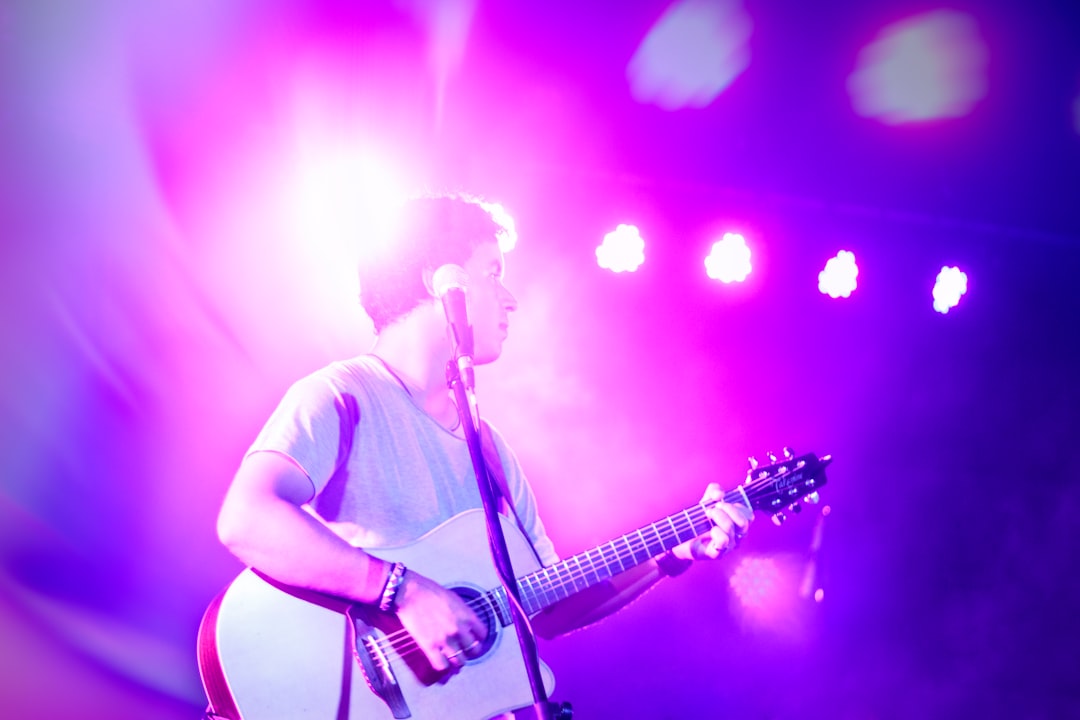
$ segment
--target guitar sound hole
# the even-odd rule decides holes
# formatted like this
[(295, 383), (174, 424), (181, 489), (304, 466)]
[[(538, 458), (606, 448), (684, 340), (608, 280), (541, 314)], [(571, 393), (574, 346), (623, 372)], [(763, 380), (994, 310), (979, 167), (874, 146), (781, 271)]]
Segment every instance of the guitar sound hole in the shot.
[(481, 592), (471, 588), (463, 587), (456, 587), (452, 590), (461, 597), (476, 613), (487, 629), (486, 637), (481, 643), (481, 650), (473, 656), (473, 660), (478, 659), (489, 652), (495, 643), (498, 625), (495, 613), (490, 598), (485, 598)]

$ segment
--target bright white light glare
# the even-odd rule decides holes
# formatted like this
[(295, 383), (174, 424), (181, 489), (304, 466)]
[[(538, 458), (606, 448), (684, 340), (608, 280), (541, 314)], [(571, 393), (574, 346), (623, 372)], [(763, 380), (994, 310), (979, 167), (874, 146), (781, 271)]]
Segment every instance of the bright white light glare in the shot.
[(615, 230), (605, 235), (602, 244), (596, 248), (597, 261), (599, 266), (614, 272), (634, 271), (644, 263), (644, 241), (637, 227), (621, 223)]
[(709, 104), (740, 74), (748, 67), (750, 61), (749, 40), (753, 24), (742, 6), (741, 0), (682, 0), (672, 4), (650, 29), (628, 64), (627, 75), (632, 96), (641, 103), (653, 103), (668, 111), (686, 107), (703, 107)]
[(514, 220), (507, 210), (500, 203), (481, 202), (480, 205), (489, 212), (492, 216), (505, 230), (500, 232), (497, 237), (500, 250), (505, 254), (515, 247), (518, 237)]
[(857, 286), (858, 267), (853, 253), (842, 249), (836, 256), (828, 260), (823, 271), (819, 273), (818, 287), (821, 292), (835, 299), (841, 297), (848, 298)]
[(848, 80), (848, 88), (855, 111), (864, 117), (874, 117), (888, 124), (895, 124), (966, 115), (987, 92), (987, 49), (971, 16), (950, 10), (937, 10), (912, 17), (884, 28), (875, 40), (860, 51), (854, 71)]
[(751, 252), (742, 235), (735, 233), (725, 233), (721, 240), (713, 244), (710, 254), (704, 260), (708, 277), (725, 283), (738, 282), (744, 281), (751, 271)]
[(947, 314), (950, 309), (957, 306), (960, 299), (967, 291), (967, 275), (958, 268), (945, 266), (937, 276), (932, 293), (934, 300), (933, 305), (934, 309), (943, 314)]
[(294, 231), (310, 253), (324, 256), (332, 265), (341, 262), (354, 269), (358, 259), (380, 249), (406, 197), (394, 179), (377, 160), (360, 148), (328, 145), (308, 148), (300, 157), (296, 170), (294, 190)]

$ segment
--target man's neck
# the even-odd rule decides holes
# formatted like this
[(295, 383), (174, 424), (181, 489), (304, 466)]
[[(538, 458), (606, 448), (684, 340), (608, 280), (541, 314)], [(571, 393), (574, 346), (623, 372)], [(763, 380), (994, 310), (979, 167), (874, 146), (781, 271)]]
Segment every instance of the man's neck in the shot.
[(450, 401), (445, 374), (446, 363), (450, 356), (449, 343), (446, 336), (445, 319), (440, 317), (441, 307), (424, 305), (415, 309), (407, 315), (381, 331), (377, 337), (372, 352), (386, 363), (397, 377), (406, 384), (416, 403), (438, 421), (452, 425), (456, 410)]

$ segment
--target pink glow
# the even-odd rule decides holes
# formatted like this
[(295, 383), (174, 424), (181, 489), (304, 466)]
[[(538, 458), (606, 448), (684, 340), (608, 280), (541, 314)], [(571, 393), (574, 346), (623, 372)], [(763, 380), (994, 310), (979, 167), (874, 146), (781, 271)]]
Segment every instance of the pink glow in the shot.
[(821, 292), (835, 299), (841, 297), (849, 298), (857, 286), (858, 267), (853, 253), (842, 250), (834, 257), (829, 259), (824, 269), (818, 275), (818, 287)]
[(710, 253), (704, 261), (708, 277), (726, 284), (734, 282), (743, 282), (749, 275), (752, 269), (751, 264), (751, 251), (742, 235), (735, 233), (725, 233), (720, 241), (715, 242)]
[(379, 249), (379, 243), (384, 237), (406, 195), (400, 184), (393, 176), (393, 166), (380, 160), (357, 143), (330, 135), (312, 135), (321, 139), (320, 146), (300, 148), (301, 154), (293, 171), (288, 174), (291, 187), (286, 189), (286, 197), (291, 198), (295, 238), (301, 238), (312, 255), (354, 266), (358, 258)]
[(446, 100), (447, 82), (459, 67), (465, 54), (468, 37), (478, 0), (402, 0), (401, 5), (412, 14), (424, 27), (428, 36), (428, 62), (435, 80), (437, 122), (441, 122)]
[[(1013, 620), (995, 597), (944, 596), (930, 553), (979, 523), (924, 524), (907, 534), (921, 501), (950, 484), (948, 469), (997, 437), (972, 426), (971, 446), (943, 442), (940, 405), (919, 401), (958, 373), (956, 408), (1025, 366), (1011, 354), (919, 372), (954, 334), (926, 335), (922, 283), (908, 303), (906, 269), (940, 267), (947, 251), (980, 268), (978, 257), (928, 237), (909, 246), (889, 217), (852, 219), (848, 237), (871, 237), (875, 275), (857, 305), (817, 302), (809, 281), (832, 240), (811, 232), (818, 214), (796, 212), (772, 191), (829, 201), (828, 184), (849, 195), (845, 148), (822, 122), (822, 156), (804, 158), (815, 178), (804, 186), (783, 156), (808, 130), (798, 112), (774, 115), (772, 103), (735, 108), (735, 101), (790, 97), (788, 65), (808, 55), (771, 43), (797, 33), (796, 18), (824, 19), (812, 5), (753, 34), (755, 61), (769, 50), (776, 86), (747, 73), (749, 21), (736, 2), (676, 2), (671, 9), (707, 23), (677, 28), (681, 39), (702, 38), (700, 69), (667, 37), (648, 101), (665, 108), (713, 106), (699, 113), (667, 113), (630, 103), (619, 76), (647, 26), (668, 4), (589, 10), (461, 0), (223, 2), (160, 0), (153, 3), (5, 3), (3, 176), (0, 311), (6, 479), (0, 492), (0, 637), (5, 638), (5, 717), (197, 718), (204, 700), (195, 671), (193, 640), (199, 613), (239, 568), (215, 536), (215, 511), (244, 451), (289, 383), (327, 362), (368, 350), (373, 336), (355, 297), (355, 252), (399, 191), (458, 189), (501, 200), (512, 210), (523, 240), (507, 259), (507, 284), (519, 301), (501, 360), (477, 370), (482, 413), (505, 434), (532, 480), (547, 527), (564, 555), (590, 547), (695, 502), (709, 480), (733, 489), (744, 477), (744, 456), (778, 440), (838, 454), (827, 496), (858, 511), (840, 523), (828, 556), (809, 569), (803, 547), (807, 516), (778, 530), (762, 516), (737, 552), (661, 586), (612, 619), (543, 647), (558, 676), (557, 699), (574, 700), (582, 717), (709, 717), (726, 710), (779, 718), (800, 713), (750, 704), (768, 682), (755, 669), (791, 660), (747, 632), (810, 612), (838, 635), (796, 660), (823, 689), (807, 716), (826, 718), (837, 704), (852, 717), (889, 716), (876, 707), (914, 687), (905, 710), (931, 692), (976, 694), (1010, 669), (1006, 657), (1042, 657), (1018, 683), (1017, 701), (1050, 718), (1039, 691), (1067, 687), (1068, 649), (978, 631)], [(758, 271), (741, 302), (739, 287), (718, 287), (699, 275), (703, 246), (734, 226), (746, 230)], [(987, 301), (964, 312), (970, 335), (989, 327), (991, 347), (1043, 357), (1038, 313), (978, 314), (1007, 305)], [(635, 275), (596, 272), (588, 249), (627, 208), (650, 237), (647, 269), (641, 240)], [(929, 166), (888, 167), (883, 206), (904, 211), (908, 184), (945, 191), (955, 177), (944, 154)], [(1067, 393), (1025, 392), (1016, 397), (1057, 399), (1046, 415), (994, 404), (1038, 438), (1054, 437), (1074, 405)], [(881, 639), (909, 608), (933, 608), (927, 627), (940, 642), (909, 647)], [(877, 504), (867, 482), (891, 447), (910, 490)], [(1068, 547), (1068, 522), (1017, 516), (1049, 545)], [(994, 557), (1046, 559), (1036, 579), (1054, 578), (1058, 560), (1018, 541)], [(719, 275), (730, 258), (750, 272), (750, 247), (743, 240), (710, 256)], [(1028, 149), (1017, 137), (980, 153), (989, 169)], [(753, 556), (765, 571), (739, 578), (751, 604), (726, 585), (727, 575)], [(1080, 101), (1057, 85), (1050, 113), (1071, 112), (1080, 134)], [(622, 686), (646, 687), (630, 711), (604, 711)], [(800, 352), (762, 351), (761, 338), (799, 333)], [(659, 626), (667, 643), (662, 663), (643, 662), (645, 642)], [(711, 122), (745, 119), (749, 134), (730, 144)], [(1005, 606), (1022, 608), (1001, 566), (991, 562), (985, 579), (1003, 577)], [(797, 108), (825, 119), (836, 99), (812, 87), (816, 104)], [(1019, 254), (1036, 287), (1040, 270), (1026, 248)], [(812, 571), (812, 595), (801, 599), (794, 583)], [(836, 88), (844, 76), (822, 71), (811, 79)], [(636, 57), (631, 89), (648, 73)], [(826, 567), (830, 604), (820, 603)], [(986, 265), (1002, 270), (996, 247)], [(850, 41), (843, 22), (832, 39)]]
[(742, 560), (730, 577), (729, 584), (742, 604), (748, 608), (759, 610), (773, 604), (780, 582), (780, 572), (775, 562), (769, 557), (747, 557)]
[(949, 310), (957, 306), (961, 298), (967, 291), (968, 280), (967, 275), (958, 268), (946, 266), (942, 268), (936, 278), (932, 293), (934, 299), (933, 306), (935, 310), (943, 314), (947, 314)]
[(876, 118), (888, 125), (962, 116), (969, 113), (987, 93), (986, 69), (988, 53), (971, 16), (948, 10), (937, 10), (893, 24), (883, 29), (876, 38), (859, 53), (854, 71), (848, 79), (848, 88), (855, 111), (861, 116)]
[(800, 591), (800, 580), (809, 572), (813, 572), (813, 559), (808, 563), (805, 557), (798, 553), (783, 552), (779, 553), (744, 555), (731, 573), (728, 582), (732, 592), (730, 604), (742, 627), (748, 631), (762, 632), (789, 642), (804, 642), (809, 638), (813, 627), (810, 614), (815, 606), (824, 600), (824, 593), (818, 598), (816, 593), (803, 598)]
[(606, 234), (602, 244), (596, 248), (597, 263), (602, 268), (609, 269), (616, 273), (636, 271), (644, 262), (644, 241), (637, 227), (632, 225), (620, 224), (615, 230)]
[(707, 106), (748, 67), (750, 60), (749, 40), (753, 23), (739, 0), (682, 0), (671, 5), (650, 30), (629, 62), (627, 73), (632, 96), (639, 102), (655, 104), (666, 110)]

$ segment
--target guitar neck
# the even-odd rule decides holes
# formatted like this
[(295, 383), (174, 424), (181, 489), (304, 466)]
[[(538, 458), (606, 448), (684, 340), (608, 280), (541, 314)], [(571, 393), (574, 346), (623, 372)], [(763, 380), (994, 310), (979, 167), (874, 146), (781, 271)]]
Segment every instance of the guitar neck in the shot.
[[(707, 532), (714, 524), (706, 514), (706, 509), (715, 503), (700, 503), (555, 564), (520, 578), (518, 584), (522, 602), (527, 614), (531, 615), (553, 604), (643, 563)], [(730, 503), (744, 502), (745, 498), (739, 490), (727, 494), (723, 500)]]

